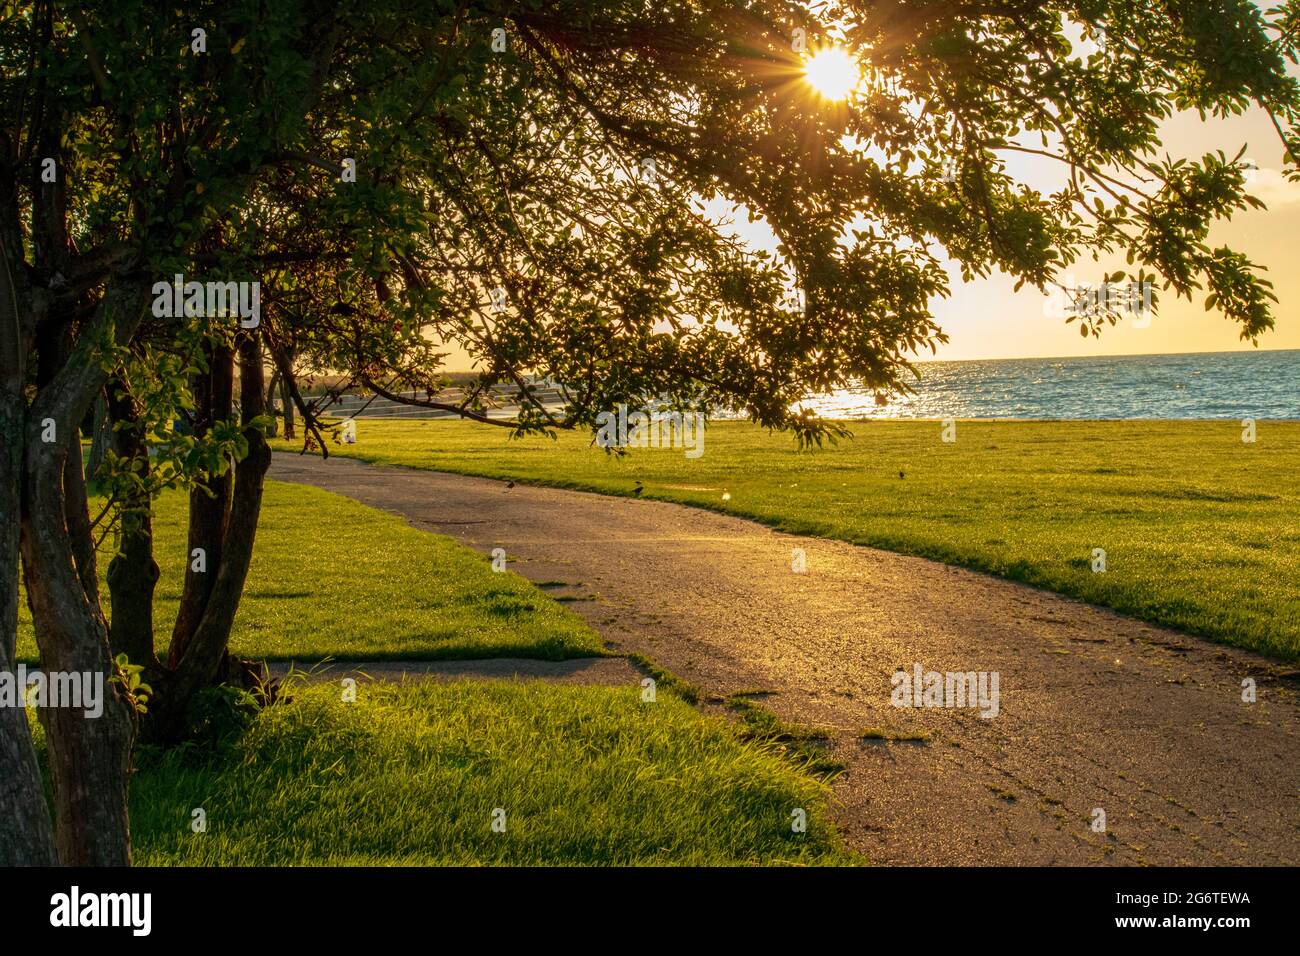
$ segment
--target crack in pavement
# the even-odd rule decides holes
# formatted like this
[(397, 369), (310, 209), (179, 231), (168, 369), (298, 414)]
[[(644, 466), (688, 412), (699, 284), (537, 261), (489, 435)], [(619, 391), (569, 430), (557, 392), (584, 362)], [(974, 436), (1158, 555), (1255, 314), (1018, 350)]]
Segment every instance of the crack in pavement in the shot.
[[(665, 502), (608, 496), (411, 469), (276, 453), (269, 478), (310, 484), (404, 516), (415, 527), (444, 533), (485, 554), (505, 547), (511, 569), (535, 582), (575, 581), (569, 590), (589, 598), (565, 603), (596, 627), (612, 651), (639, 653), (719, 699), (758, 687), (774, 691), (763, 703), (785, 721), (834, 731), (828, 753), (848, 768), (834, 783), (833, 812), (848, 845), (878, 863), (900, 865), (1047, 864), (1296, 865), (1300, 860), (1300, 708), (1293, 668), (1029, 587), (939, 563), (830, 540), (782, 534), (750, 521)], [(1000, 712), (987, 720), (974, 709), (893, 707), (891, 675), (918, 663), (927, 670), (1000, 674)], [(889, 736), (924, 735), (924, 743), (860, 739), (867, 729)], [(1258, 702), (1244, 704), (1240, 685), (1246, 676), (1258, 681)], [(793, 548), (806, 552), (806, 573), (792, 572)], [(1105, 813), (1106, 832), (1092, 831), (1097, 809)]]

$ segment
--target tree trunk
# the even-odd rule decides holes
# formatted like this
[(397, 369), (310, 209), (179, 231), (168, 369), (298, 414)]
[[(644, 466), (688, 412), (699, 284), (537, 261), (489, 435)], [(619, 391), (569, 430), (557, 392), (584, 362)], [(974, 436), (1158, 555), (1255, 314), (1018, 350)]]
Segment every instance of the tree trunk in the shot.
[[(141, 491), (122, 502), (121, 534), (119, 551), (110, 561), (107, 574), (112, 610), (110, 644), (114, 654), (126, 654), (131, 663), (144, 666), (151, 675), (157, 668), (154, 639), (153, 597), (160, 571), (153, 554), (151, 503), (149, 493)], [(142, 432), (135, 401), (125, 390), (121, 382), (113, 381), (108, 386), (108, 416), (114, 427), (112, 431), (115, 454), (128, 461), (140, 461), (140, 479), (148, 481), (150, 467), (147, 443)]]
[[(0, 867), (27, 866), (55, 866), (58, 862), (52, 828), (25, 708), (21, 707), (0, 707), (0, 765), (5, 769), (0, 775)], [(10, 670), (12, 665), (8, 658), (0, 654), (0, 670)], [(16, 566), (13, 575), (16, 585)], [(17, 597), (16, 586), (13, 596)]]
[(86, 483), (79, 429), (74, 429), (64, 464), (63, 474), (64, 507), (67, 530), (80, 582), (95, 613), (102, 617), (99, 596), (99, 585), (95, 544), (90, 522)]
[[(182, 658), (204, 614), (221, 560), (234, 478), (229, 470), (223, 475), (209, 475), (202, 479), (190, 495), (189, 530), (185, 577), (180, 607), (173, 630), (167, 666), (173, 670)], [(209, 370), (195, 382), (195, 435), (201, 437), (209, 431), (214, 422), (229, 418), (232, 412), (233, 370), (233, 350), (220, 345), (209, 353)], [(195, 549), (200, 550), (203, 570), (196, 570)]]
[(283, 410), (284, 421), (283, 434), (286, 439), (296, 438), (296, 426), (295, 407), (288, 379), (282, 378), (280, 383), (281, 393), (281, 403)]
[(67, 355), (67, 361), (37, 394), (26, 416), (22, 450), (20, 544), (23, 571), (44, 672), (103, 682), (100, 695), (101, 713), (88, 717), (84, 708), (46, 707), (39, 709), (49, 747), (49, 768), (54, 793), (55, 847), (64, 865), (130, 865), (128, 775), (135, 715), (111, 679), (115, 675), (104, 617), (99, 606), (97, 587), (87, 588), (84, 576), (94, 565), (84, 557), (93, 548), (80, 517), (86, 509), (81, 481), (79, 424), (106, 381), (103, 340), (109, 334), (119, 348), (130, 341), (144, 314), (147, 287), (136, 281), (108, 287), (93, 319)]
[[(0, 178), (0, 671), (13, 669), (15, 662), (19, 598), (18, 593), (21, 513), (21, 479), (24, 456), (26, 360), (31, 312), (19, 312), (18, 303), (31, 301), (25, 285), (22, 238), (19, 223), (16, 184), (7, 171)], [(58, 862), (53, 829), (24, 707), (1, 707), (0, 712), (0, 867), (23, 865), (51, 866)]]
[[(81, 583), (95, 610), (99, 614), (98, 581), (94, 543), (91, 533), (79, 426), (74, 424), (66, 434), (57, 434), (58, 441), (66, 445), (68, 452), (64, 458), (62, 479), (63, 501), (68, 537)], [(38, 390), (47, 387), (68, 360), (72, 345), (72, 328), (70, 322), (59, 323), (51, 320), (37, 333), (38, 356), (36, 381)], [(78, 424), (83, 416), (78, 416)]]
[(39, 710), (49, 746), (49, 767), (54, 789), (57, 851), (62, 864), (80, 866), (129, 866), (128, 778), (134, 729), (133, 713), (110, 678), (114, 675), (104, 618), (88, 596), (78, 572), (65, 515), (67, 503), (63, 487), (69, 444), (79, 453), (75, 415), (55, 423), (65, 427), (64, 441), (42, 442), (40, 421), (28, 425), (20, 541), (26, 582), (45, 672), (78, 675), (79, 679), (102, 680), (102, 714), (89, 717), (84, 709), (45, 707)]
[(151, 737), (162, 742), (175, 742), (182, 728), (186, 705), (195, 693), (217, 681), (227, 657), (228, 643), (252, 557), (266, 473), (272, 453), (261, 431), (250, 423), (265, 411), (265, 383), (260, 344), (254, 332), (240, 342), (240, 391), (241, 417), (249, 453), (236, 464), (232, 500), (218, 567), (208, 566), (213, 580), (201, 618), (191, 638), (179, 653), (174, 645), (168, 659), (174, 661), (151, 701), (147, 722)]
[[(24, 707), (0, 707), (0, 867), (27, 865), (50, 866), (57, 863), (53, 831), (26, 714)], [(18, 613), (18, 587), (20, 507), (19, 477), (22, 458), (22, 397), (15, 389), (5, 388), (0, 396), (0, 671), (13, 671)], [(0, 299), (3, 292), (4, 280), (0, 277)], [(0, 322), (6, 318), (0, 306)]]
[(93, 483), (107, 451), (112, 445), (113, 440), (112, 425), (105, 398), (101, 396), (95, 401), (93, 410), (92, 443), (85, 467), (85, 473), (89, 482)]
[(270, 417), (270, 424), (268, 430), (268, 437), (274, 437), (278, 436), (279, 423), (275, 408), (280, 380), (280, 370), (275, 369), (267, 388), (266, 407), (267, 413)]

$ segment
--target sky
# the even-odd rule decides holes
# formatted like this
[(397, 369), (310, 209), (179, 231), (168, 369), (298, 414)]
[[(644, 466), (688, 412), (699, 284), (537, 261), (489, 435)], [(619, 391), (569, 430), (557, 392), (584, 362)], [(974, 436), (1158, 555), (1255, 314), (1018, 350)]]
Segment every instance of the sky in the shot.
[[(1199, 296), (1193, 303), (1164, 294), (1157, 314), (1143, 327), (1132, 320), (1104, 330), (1100, 338), (1081, 338), (1076, 325), (1044, 314), (1042, 295), (1035, 290), (1012, 291), (1014, 282), (1001, 275), (964, 286), (956, 272), (950, 272), (953, 294), (948, 300), (935, 303), (935, 316), (951, 341), (933, 357), (942, 360), (993, 358), (1143, 354), (1248, 350), (1257, 347), (1239, 338), (1239, 328), (1217, 312), (1206, 312)], [(1197, 114), (1177, 115), (1165, 124), (1162, 141), (1170, 155), (1196, 157), (1220, 149), (1232, 158), (1242, 146), (1259, 168), (1248, 188), (1270, 208), (1244, 211), (1212, 230), (1210, 245), (1228, 245), (1265, 267), (1279, 300), (1274, 309), (1276, 328), (1259, 339), (1259, 349), (1300, 349), (1300, 186), (1282, 178), (1282, 147), (1264, 111), (1256, 110), (1239, 117), (1202, 122)], [(1075, 263), (1073, 272), (1079, 282), (1099, 281), (1106, 263), (1094, 266), (1089, 256)], [(1124, 268), (1124, 262), (1112, 259), (1111, 268)]]
[[(931, 303), (937, 323), (950, 339), (932, 355), (928, 350), (916, 358), (942, 361), (1011, 358), (1098, 356), (1300, 348), (1300, 184), (1290, 183), (1282, 175), (1283, 148), (1265, 112), (1257, 109), (1240, 116), (1202, 121), (1197, 113), (1176, 114), (1162, 126), (1162, 148), (1173, 157), (1199, 158), (1206, 153), (1223, 151), (1230, 159), (1242, 149), (1258, 168), (1248, 190), (1268, 205), (1268, 209), (1240, 211), (1231, 221), (1218, 224), (1210, 235), (1210, 246), (1227, 245), (1265, 267), (1279, 300), (1274, 309), (1276, 328), (1260, 338), (1257, 346), (1240, 339), (1239, 328), (1217, 312), (1206, 312), (1200, 296), (1189, 302), (1166, 291), (1160, 298), (1159, 314), (1106, 327), (1100, 337), (1081, 338), (1077, 325), (1049, 313), (1044, 295), (1031, 287), (1014, 292), (1015, 281), (1000, 273), (965, 284), (957, 267), (948, 268), (951, 296)], [(1050, 160), (1007, 154), (1009, 173), (1027, 184), (1046, 191), (1058, 188), (1063, 165)], [(1121, 255), (1095, 263), (1085, 253), (1062, 279), (1064, 285), (1098, 284), (1106, 272), (1128, 267)], [(743, 213), (731, 216), (734, 232), (756, 247), (774, 248), (776, 240), (763, 222), (751, 224)], [(720, 217), (730, 212), (729, 204), (717, 200), (708, 209)]]

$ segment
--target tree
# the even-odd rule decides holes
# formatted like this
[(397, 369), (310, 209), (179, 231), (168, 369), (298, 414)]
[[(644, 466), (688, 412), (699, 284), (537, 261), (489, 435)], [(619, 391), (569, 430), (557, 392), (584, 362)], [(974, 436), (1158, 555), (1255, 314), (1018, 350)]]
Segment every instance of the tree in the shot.
[[(240, 207), (256, 181), (266, 153), (292, 135), (319, 92), (336, 34), (332, 6), (284, 5), (258, 21), (274, 52), (247, 69), (230, 42), (208, 58), (205, 42), (173, 13), (106, 4), (62, 8), (41, 3), (4, 6), (0, 25), (4, 118), (0, 136), (0, 215), (4, 284), (0, 313), (5, 461), (0, 512), (6, 516), (3, 595), (6, 659), (12, 659), (19, 551), (43, 667), (48, 670), (119, 676), (100, 598), (77, 426), (109, 380), (115, 430), (131, 427), (122, 410), (133, 408), (142, 421), (159, 418), (159, 406), (191, 404), (182, 385), (187, 374), (203, 375), (205, 356), (228, 347), (232, 323), (196, 316), (146, 321), (155, 282), (191, 266), (238, 270), (238, 249), (220, 253), (237, 236)], [(44, 708), (59, 860), (70, 865), (128, 863), (127, 775), (137, 715), (115, 681), (101, 718), (88, 720), (78, 712)], [(109, 568), (110, 588), (131, 576), (156, 575), (147, 541), (147, 497), (168, 484), (205, 486), (228, 469), (232, 454), (248, 451), (246, 470), (265, 466), (265, 451), (258, 455), (257, 401), (245, 401), (243, 423), (216, 425), (200, 436), (125, 435), (137, 452), (104, 478), (121, 495), (118, 513), (126, 538)], [(193, 624), (188, 667), (169, 668), (166, 677), (181, 690), (161, 697), (164, 716), (185, 706), (179, 694), (215, 676), (214, 652), (227, 606)], [(43, 799), (22, 725), (14, 725), (5, 744), (19, 755), (5, 793), (26, 806)], [(242, 579), (240, 548), (252, 548), (245, 506), (232, 521), (242, 540), (230, 561), (214, 564), (207, 601), (230, 594), (232, 576)], [(4, 811), (0, 845), (40, 848), (51, 841), (27, 812), (12, 821)], [(113, 619), (113, 637), (148, 631), (149, 603), (121, 602)], [(138, 450), (154, 437), (162, 454), (152, 479)], [(256, 96), (272, 81), (281, 98), (273, 108), (261, 109)], [(247, 363), (255, 353), (255, 335), (241, 332), (236, 346)], [(260, 493), (260, 474), (243, 497), (254, 508)], [(215, 4), (200, 19), (215, 21)]]
[[(265, 355), (299, 410), (308, 440), (326, 448), (321, 420), (297, 388), (298, 369), (335, 370), (368, 389), (485, 420), (484, 395), (501, 383), (521, 390), (516, 432), (585, 427), (618, 403), (740, 409), (755, 421), (817, 442), (835, 428), (793, 408), (806, 394), (859, 382), (883, 392), (906, 388), (911, 355), (944, 340), (929, 305), (948, 290), (943, 254), (968, 278), (1000, 269), (1045, 292), (1080, 255), (1125, 254), (1138, 271), (1129, 278), (1189, 297), (1198, 290), (1252, 341), (1272, 325), (1269, 286), (1241, 254), (1205, 243), (1211, 223), (1249, 205), (1241, 155), (1178, 161), (1157, 156), (1157, 124), (1175, 108), (1227, 115), (1256, 104), (1274, 118), (1294, 177), (1300, 95), (1285, 66), (1295, 62), (1300, 16), (1294, 1), (1266, 15), (1246, 0), (1140, 0), (791, 3), (699, 0), (630, 9), (618, 4), (285, 0), (191, 4), (184, 11), (118, 1), (0, 7), (0, 365), (1, 667), (13, 661), (19, 555), (44, 667), (117, 675), (117, 653), (144, 669), (155, 692), (142, 716), (119, 689), (100, 722), (46, 710), (56, 834), (51, 838), (22, 711), (0, 717), (0, 861), (128, 862), (126, 778), (136, 727), (166, 743), (182, 731), (190, 698), (235, 671), (226, 647), (251, 556), (267, 460)], [(166, 487), (189, 492), (191, 564), (167, 653), (156, 653), (150, 501)], [(870, 85), (841, 105), (820, 100), (803, 79), (802, 59), (834, 34), (858, 55)], [(175, 275), (203, 282), (260, 283), (265, 307), (254, 326), (207, 306), (167, 315)], [(95, 481), (110, 495), (103, 526), (91, 519), (77, 427), (103, 393), (115, 440)], [(781, 241), (774, 255), (736, 243), (702, 209), (717, 194), (765, 217)], [(1014, 151), (1049, 156), (1069, 172), (1067, 186), (1048, 196), (1014, 182), (1003, 160)], [(441, 362), (451, 344), (470, 352), (482, 373), (458, 402), (440, 400)], [(111, 622), (100, 607), (95, 543), (113, 528)], [(530, 395), (533, 374), (559, 382), (567, 407), (558, 415)], [(1118, 317), (1106, 302), (1076, 317), (1087, 335)], [(1070, 43), (1080, 33), (1106, 42), (1085, 58)]]

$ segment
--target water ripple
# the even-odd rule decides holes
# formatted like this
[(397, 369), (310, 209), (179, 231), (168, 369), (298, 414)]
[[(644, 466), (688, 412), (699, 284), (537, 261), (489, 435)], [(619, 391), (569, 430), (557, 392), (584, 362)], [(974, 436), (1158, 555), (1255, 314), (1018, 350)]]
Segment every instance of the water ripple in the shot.
[(870, 389), (846, 389), (805, 403), (828, 417), (857, 418), (1196, 419), (1300, 419), (1300, 350), (1265, 351), (1063, 359), (1059, 358), (917, 363), (921, 376), (915, 393), (878, 406)]

